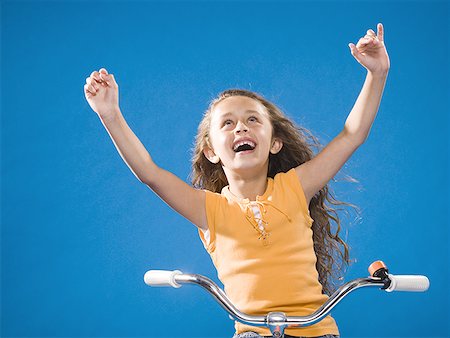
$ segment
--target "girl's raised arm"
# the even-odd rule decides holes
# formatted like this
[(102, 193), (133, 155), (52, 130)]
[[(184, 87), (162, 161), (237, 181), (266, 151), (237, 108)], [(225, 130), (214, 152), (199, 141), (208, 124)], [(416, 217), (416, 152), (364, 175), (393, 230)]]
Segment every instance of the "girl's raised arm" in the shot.
[(207, 230), (205, 203), (205, 191), (193, 188), (173, 174), (157, 166), (153, 161), (150, 155), (143, 145), (127, 124), (120, 110), (118, 100), (118, 86), (112, 74), (108, 74), (103, 67), (99, 72), (95, 71), (86, 79), (86, 85), (84, 86), (85, 96), (90, 106), (98, 115), (122, 158), (136, 177), (143, 183), (147, 185), (161, 198), (176, 211), (203, 230)]
[(354, 106), (346, 120), (343, 131), (337, 136), (315, 157), (309, 161), (302, 164), (296, 168), (297, 175), (303, 184), (305, 195), (308, 201), (332, 179), (355, 151), (367, 138), (378, 111), (390, 66), (390, 61), (384, 43), (384, 27), (380, 22), (377, 26), (378, 35), (371, 29), (367, 30), (367, 34), (358, 41), (357, 45), (349, 43), (352, 55), (367, 71), (366, 80)]

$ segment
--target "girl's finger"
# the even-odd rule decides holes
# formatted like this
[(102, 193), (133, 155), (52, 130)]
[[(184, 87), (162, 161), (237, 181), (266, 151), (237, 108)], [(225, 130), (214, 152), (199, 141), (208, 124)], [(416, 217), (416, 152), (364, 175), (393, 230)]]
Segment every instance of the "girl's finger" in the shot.
[(365, 39), (369, 41), (370, 43), (370, 40), (375, 40), (378, 38), (374, 35), (370, 35), (368, 34), (364, 36), (363, 39)]
[(91, 77), (90, 77), (86, 79), (86, 83), (91, 86), (95, 88), (95, 90), (98, 90), (99, 89), (99, 85), (96, 80)]
[(108, 74), (107, 70), (105, 68), (101, 68), (99, 71), (99, 72), (104, 74)]
[(92, 78), (99, 82), (101, 82), (101, 80), (99, 76), (99, 73), (97, 71), (93, 71), (90, 76)]
[(85, 84), (84, 88), (86, 93), (88, 93), (92, 95), (95, 95), (96, 94), (96, 90), (95, 92), (90, 85), (86, 84)]
[(108, 85), (109, 85), (109, 75), (103, 74), (105, 73), (100, 73), (99, 75), (102, 81)]
[(382, 24), (383, 23), (378, 23), (377, 27), (378, 33), (378, 37), (379, 41), (384, 41), (384, 28)]
[(357, 48), (365, 47), (371, 42), (372, 38), (360, 38), (357, 44), (356, 45)]
[(371, 36), (376, 37), (376, 36), (375, 32), (371, 29), (367, 30), (367, 35)]
[(90, 91), (95, 94), (97, 93), (98, 89), (93, 86), (94, 85), (90, 85), (88, 86), (89, 90)]

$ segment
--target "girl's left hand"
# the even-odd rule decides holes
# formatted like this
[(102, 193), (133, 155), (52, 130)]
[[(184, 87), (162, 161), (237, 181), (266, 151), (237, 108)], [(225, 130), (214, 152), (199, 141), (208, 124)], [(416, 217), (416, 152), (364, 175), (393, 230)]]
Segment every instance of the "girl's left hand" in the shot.
[(376, 75), (386, 75), (390, 67), (390, 63), (388, 54), (384, 44), (384, 29), (382, 24), (378, 23), (377, 27), (378, 33), (377, 35), (372, 29), (367, 30), (367, 33), (364, 37), (360, 38), (356, 46), (352, 43), (348, 43), (352, 54), (357, 61), (370, 72)]

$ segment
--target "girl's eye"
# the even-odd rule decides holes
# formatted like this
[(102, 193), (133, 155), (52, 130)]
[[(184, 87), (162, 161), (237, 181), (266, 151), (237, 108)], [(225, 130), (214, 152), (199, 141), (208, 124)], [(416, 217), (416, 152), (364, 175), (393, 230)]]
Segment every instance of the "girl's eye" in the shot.
[(227, 120), (225, 121), (224, 121), (223, 125), (226, 126), (232, 124), (232, 121), (231, 120)]
[(256, 117), (252, 116), (250, 118), (249, 116), (249, 121), (254, 122), (258, 121)]

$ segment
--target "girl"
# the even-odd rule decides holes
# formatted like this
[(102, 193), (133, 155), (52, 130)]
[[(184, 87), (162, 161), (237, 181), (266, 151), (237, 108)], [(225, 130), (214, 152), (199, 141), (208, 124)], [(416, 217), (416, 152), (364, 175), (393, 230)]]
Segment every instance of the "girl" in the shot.
[[(390, 64), (384, 41), (383, 26), (379, 22), (376, 33), (371, 29), (355, 44), (349, 43), (351, 53), (358, 62), (367, 69), (367, 76), (361, 92), (345, 123), (343, 131), (314, 157), (306, 138), (307, 131), (294, 125), (275, 105), (253, 92), (236, 89), (225, 91), (212, 101), (199, 126), (193, 157), (192, 187), (169, 172), (157, 166), (145, 148), (129, 127), (121, 113), (118, 101), (118, 86), (113, 76), (103, 68), (94, 72), (86, 79), (85, 96), (92, 109), (97, 113), (123, 159), (140, 181), (148, 186), (168, 204), (198, 227), (199, 236), (212, 259), (229, 298), (243, 312), (262, 315), (272, 311), (281, 311), (293, 316), (310, 314), (325, 302), (332, 290), (331, 277), (337, 254), (348, 265), (348, 248), (339, 236), (339, 219), (333, 209), (324, 206), (325, 199), (331, 202), (327, 185), (353, 153), (366, 140), (379, 107)], [(329, 316), (320, 322), (305, 328), (286, 328), (285, 337), (330, 337), (340, 335), (333, 317)], [(249, 326), (236, 322), (234, 338), (272, 336), (267, 328)], [(330, 218), (338, 224), (336, 233), (332, 234), (330, 227)]]

